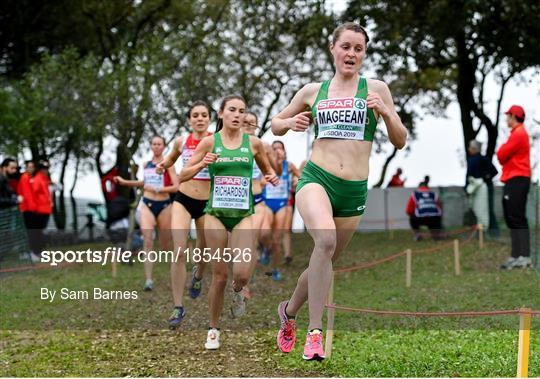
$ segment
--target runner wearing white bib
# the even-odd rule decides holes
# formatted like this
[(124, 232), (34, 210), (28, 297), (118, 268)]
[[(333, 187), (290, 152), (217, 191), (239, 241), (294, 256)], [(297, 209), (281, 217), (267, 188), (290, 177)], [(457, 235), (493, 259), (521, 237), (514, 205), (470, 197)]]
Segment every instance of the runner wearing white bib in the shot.
[[(202, 140), (189, 162), (180, 175), (180, 181), (189, 180), (204, 168), (209, 167), (211, 182), (211, 190), (205, 217), (205, 237), (210, 252), (212, 265), (212, 282), (209, 294), (209, 307), (210, 319), (205, 349), (217, 349), (220, 345), (219, 321), (223, 306), (224, 295), (228, 274), (228, 264), (232, 261), (233, 291), (233, 302), (230, 310), (234, 318), (245, 314), (245, 299), (241, 291), (251, 277), (253, 253), (251, 250), (253, 243), (252, 222), (253, 206), (251, 182), (254, 158), (268, 181), (276, 186), (279, 180), (268, 162), (265, 149), (258, 138), (243, 133), (241, 129), (243, 124), (246, 104), (240, 96), (228, 96), (223, 100), (219, 112), (219, 119), (215, 134)], [(238, 258), (238, 252), (244, 252), (236, 261), (230, 254)], [(224, 250), (228, 248), (233, 251)]]
[[(144, 241), (142, 249), (146, 252), (153, 250), (154, 234), (154, 229), (157, 225), (158, 231), (158, 236), (161, 250), (170, 250), (172, 249), (170, 230), (171, 226), (171, 219), (170, 194), (175, 192), (178, 182), (176, 173), (173, 168), (164, 172), (158, 173), (155, 165), (163, 159), (163, 152), (165, 148), (165, 141), (163, 137), (159, 136), (154, 136), (151, 140), (151, 148), (153, 152), (153, 159), (144, 164), (144, 179), (141, 181), (123, 179), (119, 176), (114, 177), (114, 181), (120, 185), (132, 187), (144, 187), (141, 209), (141, 219), (140, 224)], [(147, 260), (144, 263), (145, 279), (144, 291), (152, 291), (154, 287), (153, 272), (154, 263)]]
[(373, 138), (378, 118), (383, 117), (390, 142), (400, 150), (406, 144), (407, 132), (395, 110), (391, 94), (386, 84), (378, 80), (362, 78), (359, 74), (369, 40), (366, 32), (359, 24), (347, 23), (337, 27), (333, 34), (330, 51), (334, 59), (336, 71), (332, 80), (321, 83), (310, 83), (303, 87), (293, 98), (288, 106), (272, 119), (272, 131), (277, 135), (283, 135), (289, 130), (300, 132), (307, 130), (312, 119), (315, 124), (316, 139), (310, 159), (303, 171), (297, 186), (296, 204), (307, 228), (314, 241), (314, 247), (308, 267), (299, 277), (295, 291), (290, 299), (281, 303), (278, 308), (281, 325), (277, 341), (281, 352), (290, 352), (296, 341), (296, 324), (294, 318), (301, 306), (308, 300), (309, 312), (309, 324), (303, 358), (307, 360), (324, 360), (324, 351), (322, 345), (322, 317), (332, 275), (332, 264), (349, 242), (365, 210), (369, 161)]
[[(174, 247), (175, 252), (179, 250), (184, 251), (187, 247), (187, 241), (191, 226), (191, 220), (194, 219), (197, 231), (197, 239), (196, 248), (202, 251), (206, 246), (204, 235), (204, 210), (209, 196), (210, 180), (207, 168), (198, 173), (194, 178), (179, 185), (172, 206), (172, 224)], [(210, 107), (204, 102), (199, 100), (194, 102), (187, 113), (188, 119), (192, 132), (186, 137), (179, 137), (175, 139), (172, 151), (157, 168), (161, 170), (172, 166), (181, 156), (184, 168), (202, 139), (211, 134), (208, 130), (210, 119)], [(169, 319), (169, 328), (174, 329), (180, 325), (185, 315), (183, 304), (183, 295), (187, 279), (186, 264), (184, 259), (179, 259), (171, 264), (171, 284), (174, 309)], [(205, 261), (201, 260), (193, 268), (189, 290), (191, 298), (196, 298), (201, 294), (203, 274), (206, 266)]]

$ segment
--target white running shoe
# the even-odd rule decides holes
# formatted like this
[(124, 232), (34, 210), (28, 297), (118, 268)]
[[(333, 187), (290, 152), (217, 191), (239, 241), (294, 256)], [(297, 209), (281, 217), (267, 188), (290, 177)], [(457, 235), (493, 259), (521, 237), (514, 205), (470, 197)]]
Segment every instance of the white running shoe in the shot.
[(152, 291), (154, 288), (154, 281), (151, 279), (147, 279), (145, 282), (145, 283), (143, 290), (149, 292), (147, 291)]
[(207, 339), (205, 344), (205, 348), (208, 350), (215, 350), (219, 348), (220, 346), (220, 331), (215, 328), (211, 328), (208, 330)]
[(236, 292), (233, 290), (231, 309), (231, 314), (233, 318), (237, 318), (243, 316), (246, 312), (246, 305), (245, 300), (244, 291)]
[(499, 267), (502, 269), (506, 269), (506, 270), (514, 268), (514, 266), (517, 260), (517, 258), (511, 257), (509, 258), (508, 258), (506, 262)]
[(525, 268), (532, 267), (532, 261), (530, 257), (520, 256), (519, 256), (516, 261), (514, 265), (514, 268)]

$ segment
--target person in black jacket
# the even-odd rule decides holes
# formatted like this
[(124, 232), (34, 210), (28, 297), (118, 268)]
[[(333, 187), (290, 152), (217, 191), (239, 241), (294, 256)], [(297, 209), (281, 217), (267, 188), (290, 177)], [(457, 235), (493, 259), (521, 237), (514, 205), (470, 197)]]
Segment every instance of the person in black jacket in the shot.
[(4, 209), (14, 207), (18, 205), (18, 199), (15, 190), (10, 187), (9, 181), (13, 176), (17, 174), (17, 164), (15, 160), (11, 158), (5, 158), (1, 164), (0, 175), (0, 209)]
[(482, 224), (485, 228), (490, 228), (490, 230), (497, 229), (497, 225), (493, 210), (493, 188), (492, 179), (498, 174), (497, 170), (489, 159), (481, 153), (482, 144), (475, 140), (470, 140), (468, 150), (469, 156), (467, 160), (467, 168), (465, 190), (469, 196), (469, 200), (478, 222)]

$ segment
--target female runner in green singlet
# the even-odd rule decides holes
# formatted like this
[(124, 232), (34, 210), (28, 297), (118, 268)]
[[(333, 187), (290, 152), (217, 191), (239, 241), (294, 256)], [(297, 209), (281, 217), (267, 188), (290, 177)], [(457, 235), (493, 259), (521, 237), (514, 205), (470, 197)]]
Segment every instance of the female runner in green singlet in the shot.
[(336, 70), (334, 77), (327, 82), (306, 84), (294, 97), (289, 105), (272, 119), (272, 131), (277, 135), (283, 135), (289, 130), (301, 132), (307, 129), (311, 121), (314, 121), (316, 138), (311, 156), (302, 173), (297, 186), (296, 204), (315, 245), (310, 260), (309, 266), (301, 275), (290, 300), (282, 302), (278, 308), (281, 325), (277, 340), (279, 348), (284, 352), (290, 352), (296, 340), (296, 326), (294, 318), (300, 308), (307, 300), (309, 309), (309, 324), (303, 358), (307, 360), (324, 360), (324, 351), (322, 345), (322, 316), (332, 276), (332, 263), (346, 246), (356, 229), (365, 209), (370, 152), (378, 118), (382, 117), (386, 126), (390, 142), (399, 149), (405, 147), (407, 132), (395, 110), (391, 94), (386, 84), (378, 80), (361, 77), (359, 72), (366, 53), (368, 38), (366, 31), (359, 24), (347, 23), (338, 27), (333, 33), (330, 51), (333, 56)]
[(223, 100), (218, 114), (219, 118), (215, 134), (207, 137), (201, 141), (190, 160), (180, 173), (180, 182), (190, 179), (206, 166), (209, 170), (211, 181), (210, 197), (205, 212), (205, 236), (213, 271), (212, 281), (209, 293), (209, 306), (210, 320), (205, 349), (217, 349), (220, 345), (220, 333), (218, 327), (220, 317), (223, 306), (224, 292), (227, 283), (228, 263), (233, 261), (233, 303), (231, 310), (233, 317), (238, 317), (245, 313), (245, 302), (241, 291), (248, 282), (252, 271), (253, 247), (252, 219), (253, 209), (253, 199), (251, 182), (253, 173), (253, 160), (255, 159), (267, 181), (273, 185), (277, 185), (279, 180), (267, 159), (266, 151), (260, 139), (242, 132), (246, 105), (245, 101), (240, 96), (228, 96)]

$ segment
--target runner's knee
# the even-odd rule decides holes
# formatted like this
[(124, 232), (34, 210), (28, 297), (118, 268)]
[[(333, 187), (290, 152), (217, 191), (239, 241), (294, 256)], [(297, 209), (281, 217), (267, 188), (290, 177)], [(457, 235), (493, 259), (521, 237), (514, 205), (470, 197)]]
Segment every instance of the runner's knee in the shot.
[(336, 235), (330, 231), (318, 231), (314, 237), (315, 247), (315, 252), (320, 252), (328, 256), (328, 257), (332, 257), (334, 253), (336, 246)]

